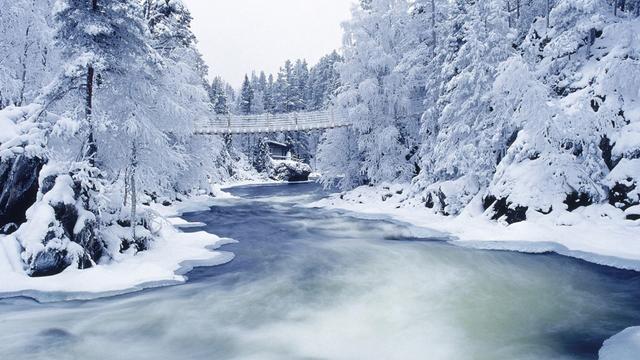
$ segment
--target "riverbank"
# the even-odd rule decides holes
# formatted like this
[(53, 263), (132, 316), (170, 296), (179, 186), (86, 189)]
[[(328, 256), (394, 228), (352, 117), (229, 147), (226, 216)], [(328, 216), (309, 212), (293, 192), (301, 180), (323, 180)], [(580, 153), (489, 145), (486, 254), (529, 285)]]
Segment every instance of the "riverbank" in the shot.
[(149, 206), (159, 215), (157, 219), (158, 236), (149, 249), (136, 255), (128, 254), (104, 264), (99, 264), (89, 269), (81, 270), (70, 268), (55, 276), (32, 278), (25, 273), (19, 261), (20, 251), (15, 240), (10, 236), (0, 236), (0, 297), (27, 296), (42, 301), (51, 301), (85, 299), (92, 299), (137, 291), (147, 288), (178, 284), (188, 281), (185, 275), (196, 266), (213, 266), (227, 263), (233, 259), (233, 253), (214, 251), (223, 245), (235, 242), (203, 231), (185, 233), (178, 229), (198, 227), (203, 224), (190, 223), (181, 218), (182, 213), (207, 210), (216, 199), (229, 195), (215, 188), (216, 198), (204, 195), (191, 197), (167, 206), (156, 204)]
[(480, 249), (505, 250), (532, 253), (541, 253), (552, 252), (602, 265), (631, 270), (640, 271), (640, 221), (625, 220), (625, 214), (620, 210), (608, 205), (594, 205), (578, 209), (573, 212), (556, 212), (550, 216), (532, 212), (527, 221), (510, 225), (497, 221), (493, 221), (482, 215), (481, 199), (476, 199), (463, 213), (455, 217), (451, 217), (435, 214), (421, 203), (414, 203), (409, 195), (408, 186), (394, 185), (395, 186), (361, 187), (347, 193), (337, 194), (314, 203), (309, 206), (346, 210), (358, 213), (386, 217), (450, 234), (452, 244)]

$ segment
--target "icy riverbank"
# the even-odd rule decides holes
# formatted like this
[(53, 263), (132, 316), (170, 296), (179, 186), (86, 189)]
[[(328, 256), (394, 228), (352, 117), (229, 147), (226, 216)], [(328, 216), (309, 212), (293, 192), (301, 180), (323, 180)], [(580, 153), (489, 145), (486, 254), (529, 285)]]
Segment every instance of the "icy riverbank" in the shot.
[(311, 206), (347, 210), (355, 212), (384, 216), (416, 225), (444, 232), (452, 236), (451, 242), (458, 245), (483, 249), (506, 250), (533, 253), (552, 252), (581, 259), (598, 264), (624, 269), (640, 271), (640, 221), (625, 221), (623, 212), (608, 205), (594, 205), (578, 209), (573, 212), (556, 212), (548, 216), (531, 211), (529, 221), (508, 225), (482, 216), (482, 209), (478, 199), (457, 217), (448, 217), (436, 214), (421, 205), (413, 204), (404, 186), (396, 186), (366, 187), (358, 188), (348, 193), (338, 194), (311, 204)]
[[(211, 266), (225, 263), (233, 259), (233, 254), (214, 250), (233, 241), (202, 231), (190, 233), (180, 232), (179, 227), (196, 227), (201, 224), (188, 223), (179, 216), (186, 212), (205, 210), (211, 206), (215, 198), (207, 196), (196, 196), (168, 206), (157, 204), (150, 205), (160, 216), (157, 220), (160, 228), (157, 239), (153, 242), (148, 250), (137, 254), (124, 256), (105, 264), (99, 264), (89, 269), (81, 270), (70, 268), (60, 274), (54, 276), (35, 278), (27, 276), (20, 263), (16, 263), (15, 259), (19, 259), (20, 251), (15, 240), (10, 236), (0, 236), (0, 296), (26, 295), (42, 301), (55, 300), (89, 299), (136, 291), (146, 288), (182, 283), (187, 280), (185, 274), (195, 266)], [(224, 197), (225, 193), (216, 190), (217, 197)]]

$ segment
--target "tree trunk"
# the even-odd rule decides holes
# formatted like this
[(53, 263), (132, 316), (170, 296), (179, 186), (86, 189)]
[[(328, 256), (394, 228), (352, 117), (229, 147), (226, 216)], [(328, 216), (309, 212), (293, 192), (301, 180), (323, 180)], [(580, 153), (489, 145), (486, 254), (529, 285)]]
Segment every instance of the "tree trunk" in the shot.
[(431, 24), (432, 26), (432, 33), (433, 49), (433, 53), (435, 54), (437, 43), (436, 21), (436, 13), (435, 0), (431, 0), (432, 14)]
[(29, 41), (30, 31), (31, 25), (29, 25), (26, 30), (22, 57), (21, 62), (22, 67), (21, 76), (21, 84), (19, 97), (18, 101), (17, 106), (22, 106), (25, 101), (26, 82), (27, 68), (27, 61), (29, 46), (30, 46)]
[(516, 0), (516, 17), (519, 21), (521, 13), (520, 12), (521, 5), (520, 0)]
[[(95, 160), (97, 152), (97, 147), (94, 134), (94, 128), (92, 118), (93, 91), (95, 72), (93, 66), (90, 64), (87, 70), (86, 87), (86, 97), (85, 112), (86, 118), (89, 128), (89, 134), (84, 156), (93, 167), (95, 164)], [(98, 0), (91, 0), (92, 8), (93, 12), (98, 10)]]
[(591, 57), (591, 49), (593, 44), (594, 44), (596, 37), (596, 29), (592, 28), (591, 28), (589, 32), (588, 44), (587, 49), (587, 57)]
[(126, 207), (128, 203), (129, 189), (129, 170), (127, 166), (124, 171), (124, 195), (123, 206)]
[(136, 182), (135, 179), (136, 173), (136, 169), (138, 164), (137, 159), (137, 148), (135, 140), (132, 145), (131, 164), (130, 184), (131, 194), (131, 213), (130, 218), (132, 233), (132, 239), (135, 243), (136, 239), (137, 215), (136, 203), (137, 204)]
[(512, 21), (511, 8), (510, 4), (510, 0), (506, 0), (506, 6), (508, 17), (508, 24), (509, 28), (512, 28), (513, 26)]
[(94, 135), (94, 128), (92, 118), (93, 91), (94, 77), (94, 68), (90, 65), (87, 70), (86, 89), (86, 106), (85, 110), (86, 120), (88, 124), (89, 128), (89, 134), (87, 143), (84, 155), (84, 157), (93, 167), (95, 164), (95, 160), (97, 152), (97, 147)]
[(546, 27), (549, 28), (550, 26), (550, 19), (551, 3), (550, 5), (551, 0), (546, 0)]

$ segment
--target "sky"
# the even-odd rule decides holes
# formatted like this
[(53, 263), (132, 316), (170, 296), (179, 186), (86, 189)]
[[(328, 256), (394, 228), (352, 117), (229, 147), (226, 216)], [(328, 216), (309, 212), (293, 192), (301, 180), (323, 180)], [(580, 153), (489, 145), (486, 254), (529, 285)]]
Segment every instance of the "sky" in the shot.
[(304, 58), (311, 64), (315, 63), (324, 55), (341, 46), (342, 40), (342, 32), (341, 23), (350, 18), (350, 11), (353, 0), (182, 0), (190, 8), (193, 18), (192, 28), (199, 41), (198, 46), (210, 68), (210, 77), (221, 76), (234, 86), (239, 87), (245, 74), (255, 70), (263, 70), (268, 73), (276, 73), (286, 59)]

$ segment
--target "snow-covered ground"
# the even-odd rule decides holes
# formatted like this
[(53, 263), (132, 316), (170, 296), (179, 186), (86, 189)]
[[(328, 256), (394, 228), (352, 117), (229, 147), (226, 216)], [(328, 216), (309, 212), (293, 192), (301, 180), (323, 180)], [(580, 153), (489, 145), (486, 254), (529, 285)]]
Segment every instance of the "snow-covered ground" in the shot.
[(633, 327), (625, 330), (614, 336), (606, 341), (605, 342), (599, 353), (599, 360), (634, 360), (638, 359), (640, 352), (640, 327)]
[(573, 212), (556, 212), (550, 215), (543, 215), (531, 210), (527, 215), (530, 220), (510, 225), (497, 221), (493, 221), (482, 215), (480, 199), (476, 199), (462, 214), (456, 217), (447, 217), (435, 214), (423, 205), (415, 205), (408, 193), (408, 186), (395, 185), (375, 187), (361, 187), (343, 194), (338, 194), (311, 204), (313, 206), (347, 210), (359, 213), (388, 217), (415, 225), (440, 231), (450, 235), (452, 243), (463, 246), (485, 249), (506, 250), (534, 253), (552, 252), (581, 259), (598, 264), (633, 270), (640, 271), (640, 221), (626, 221), (624, 212), (608, 205), (594, 205), (578, 209)]
[[(157, 204), (151, 206), (161, 217), (162, 227), (159, 238), (151, 244), (151, 248), (134, 256), (127, 256), (108, 264), (101, 264), (87, 270), (78, 270), (71, 267), (59, 275), (48, 277), (34, 278), (27, 276), (20, 265), (10, 259), (19, 259), (19, 250), (14, 239), (9, 236), (0, 236), (0, 295), (26, 295), (42, 301), (55, 300), (89, 299), (136, 291), (146, 288), (183, 283), (188, 279), (184, 275), (195, 266), (211, 266), (226, 263), (233, 259), (233, 253), (214, 250), (235, 240), (221, 238), (215, 235), (202, 231), (187, 233), (179, 231), (179, 227), (195, 227), (203, 224), (190, 223), (179, 217), (182, 213), (209, 209), (215, 199), (208, 196), (196, 196), (168, 206)], [(217, 197), (229, 196), (222, 192), (215, 190)]]

